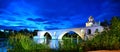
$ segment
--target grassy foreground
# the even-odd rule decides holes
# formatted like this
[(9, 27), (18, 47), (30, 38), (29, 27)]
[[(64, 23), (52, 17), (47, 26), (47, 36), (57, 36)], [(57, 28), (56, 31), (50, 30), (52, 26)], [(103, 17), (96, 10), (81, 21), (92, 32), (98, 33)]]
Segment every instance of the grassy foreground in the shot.
[(12, 49), (7, 51), (10, 52), (28, 52), (31, 51), (29, 52), (34, 51), (38, 51), (36, 50), (43, 51), (49, 51), (50, 48), (46, 45), (44, 44), (38, 44), (33, 41), (29, 36), (25, 36), (24, 34), (19, 33), (13, 36), (10, 36), (9, 39), (9, 45), (13, 46), (12, 47)]

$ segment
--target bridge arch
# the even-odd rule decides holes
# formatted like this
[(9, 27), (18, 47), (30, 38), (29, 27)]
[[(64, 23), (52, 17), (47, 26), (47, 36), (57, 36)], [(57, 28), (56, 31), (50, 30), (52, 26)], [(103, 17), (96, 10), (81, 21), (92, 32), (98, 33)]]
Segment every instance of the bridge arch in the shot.
[(58, 39), (62, 39), (65, 34), (71, 32), (73, 32), (77, 34), (83, 39), (83, 38), (80, 31), (79, 32), (75, 30), (71, 30), (73, 31), (66, 31), (62, 33), (60, 33), (62, 34), (58, 36)]
[(48, 39), (52, 39), (51, 33), (47, 32), (45, 32), (44, 35), (44, 37)]

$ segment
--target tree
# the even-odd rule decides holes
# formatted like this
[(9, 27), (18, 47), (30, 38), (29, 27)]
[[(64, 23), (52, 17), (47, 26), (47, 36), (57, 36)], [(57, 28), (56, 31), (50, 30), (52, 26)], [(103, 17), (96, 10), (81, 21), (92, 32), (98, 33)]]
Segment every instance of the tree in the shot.
[(101, 26), (106, 27), (110, 25), (108, 20), (103, 20), (105, 21), (101, 22)]
[(30, 33), (28, 29), (24, 29), (22, 30), (26, 33)]
[(120, 18), (119, 18), (115, 16), (114, 16), (111, 21), (111, 25), (110, 28), (113, 29), (119, 29), (120, 27)]
[(40, 30), (34, 30), (33, 32), (33, 36), (36, 36), (38, 31)]

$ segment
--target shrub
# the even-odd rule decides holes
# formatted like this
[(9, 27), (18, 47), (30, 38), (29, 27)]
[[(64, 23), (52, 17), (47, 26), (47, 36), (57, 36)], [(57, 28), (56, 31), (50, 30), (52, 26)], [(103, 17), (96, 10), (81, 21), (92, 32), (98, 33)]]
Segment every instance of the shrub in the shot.
[(97, 35), (96, 34), (96, 38), (95, 36), (92, 40), (88, 40), (84, 43), (86, 44), (84, 45), (86, 50), (104, 50), (102, 49), (106, 50), (107, 48), (107, 50), (116, 49), (120, 49), (120, 45), (119, 47), (120, 43), (119, 39), (120, 41), (119, 37), (114, 34), (110, 34), (109, 32), (102, 32), (101, 34)]

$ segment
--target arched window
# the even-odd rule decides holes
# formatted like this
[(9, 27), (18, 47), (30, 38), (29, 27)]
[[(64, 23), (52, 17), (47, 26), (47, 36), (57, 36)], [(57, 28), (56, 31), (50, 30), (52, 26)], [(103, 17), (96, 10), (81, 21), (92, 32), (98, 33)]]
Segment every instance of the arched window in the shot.
[(96, 28), (95, 33), (98, 33), (100, 31), (97, 29)]
[(91, 29), (88, 29), (87, 33), (89, 34), (87, 35), (91, 34)]

